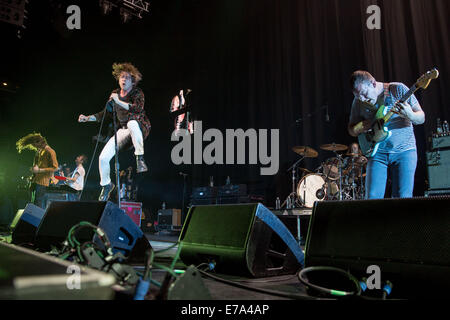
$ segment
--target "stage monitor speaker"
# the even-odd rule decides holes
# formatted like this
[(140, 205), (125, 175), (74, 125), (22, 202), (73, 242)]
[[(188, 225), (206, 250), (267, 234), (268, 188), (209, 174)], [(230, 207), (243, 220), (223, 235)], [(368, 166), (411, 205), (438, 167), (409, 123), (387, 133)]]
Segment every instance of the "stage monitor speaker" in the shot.
[(216, 261), (216, 271), (221, 273), (261, 277), (285, 274), (293, 274), (302, 267), (304, 259), (303, 252), (293, 236), (282, 222), (269, 210), (261, 204), (255, 203), (251, 204), (193, 206), (189, 211), (179, 238), (182, 248), (180, 254), (181, 260), (187, 265), (192, 264), (196, 265)]
[(448, 296), (447, 292), (450, 284), (450, 197), (385, 199), (377, 200), (333, 201), (315, 202), (307, 237), (305, 257), (305, 266), (331, 266), (348, 270), (359, 279), (375, 276), (374, 271), (368, 272), (368, 266), (375, 265), (379, 267), (381, 282), (389, 281), (393, 283), (392, 297), (406, 298), (439, 296), (443, 291)]
[[(98, 226), (105, 231), (110, 241), (114, 252), (120, 251), (126, 256), (131, 255), (135, 246), (139, 246), (140, 251), (150, 247), (150, 246), (143, 233), (125, 212), (112, 202), (100, 202), (96, 201), (88, 202), (58, 202), (50, 203), (36, 233), (35, 242), (35, 248), (42, 250), (50, 250), (52, 246), (58, 247), (67, 237), (69, 230), (75, 225), (82, 221), (86, 221)], [(100, 241), (93, 231), (88, 229), (81, 229), (76, 236), (79, 242), (93, 241), (101, 246)], [(141, 252), (142, 259), (145, 253)]]
[(23, 245), (30, 244), (34, 243), (34, 238), (38, 227), (45, 213), (45, 210), (29, 202), (24, 209), (18, 211), (10, 226), (13, 230), (11, 240), (12, 244)]

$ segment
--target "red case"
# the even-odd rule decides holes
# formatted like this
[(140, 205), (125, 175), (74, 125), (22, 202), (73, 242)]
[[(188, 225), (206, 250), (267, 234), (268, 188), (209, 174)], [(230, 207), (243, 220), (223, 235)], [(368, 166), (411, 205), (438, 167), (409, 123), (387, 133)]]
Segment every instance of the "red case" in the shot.
[(141, 226), (142, 208), (142, 203), (140, 202), (121, 202), (120, 204), (120, 208), (124, 210), (125, 212), (136, 224), (139, 228)]

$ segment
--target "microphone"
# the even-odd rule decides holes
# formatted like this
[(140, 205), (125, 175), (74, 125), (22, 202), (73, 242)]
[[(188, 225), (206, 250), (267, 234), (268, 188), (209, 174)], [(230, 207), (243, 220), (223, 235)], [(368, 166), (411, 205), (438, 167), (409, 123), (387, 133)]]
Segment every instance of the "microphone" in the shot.
[(179, 176), (180, 175), (185, 177), (189, 175), (182, 172), (179, 172)]
[(325, 122), (330, 122), (330, 119), (328, 111), (328, 105), (325, 106), (326, 109)]

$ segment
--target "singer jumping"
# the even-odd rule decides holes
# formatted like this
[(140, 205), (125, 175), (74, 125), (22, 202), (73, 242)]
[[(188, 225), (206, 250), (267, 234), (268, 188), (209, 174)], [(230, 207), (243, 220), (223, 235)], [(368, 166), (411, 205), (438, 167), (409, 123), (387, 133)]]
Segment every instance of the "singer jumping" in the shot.
[[(114, 63), (112, 74), (118, 82), (120, 87), (112, 91), (105, 109), (98, 113), (89, 116), (79, 115), (78, 122), (84, 122), (95, 121), (100, 122), (105, 111), (111, 116), (114, 108), (118, 122), (117, 138), (117, 142), (119, 149), (123, 150), (130, 146), (130, 141), (134, 147), (137, 165), (136, 173), (142, 173), (148, 171), (144, 158), (144, 141), (147, 137), (151, 128), (150, 122), (144, 110), (144, 93), (137, 85), (142, 78), (142, 75), (136, 67), (130, 63)], [(106, 144), (99, 157), (100, 185), (103, 187), (98, 201), (107, 201), (115, 186), (111, 181), (110, 174), (110, 160), (114, 157), (115, 151), (115, 140), (113, 135)]]

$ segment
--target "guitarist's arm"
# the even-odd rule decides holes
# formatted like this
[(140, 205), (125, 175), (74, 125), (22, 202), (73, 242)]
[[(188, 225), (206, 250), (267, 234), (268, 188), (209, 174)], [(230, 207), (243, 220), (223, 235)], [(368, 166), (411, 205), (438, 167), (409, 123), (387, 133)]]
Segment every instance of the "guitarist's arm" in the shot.
[(398, 112), (397, 113), (399, 116), (410, 120), (414, 125), (419, 125), (424, 123), (425, 121), (425, 114), (422, 109), (418, 103), (413, 106), (412, 106), (408, 103), (404, 103), (398, 102), (397, 105)]
[(348, 127), (348, 131), (351, 136), (356, 137), (362, 133), (366, 132), (367, 131), (371, 128), (371, 120), (367, 119), (356, 123), (349, 123)]
[(66, 180), (70, 182), (75, 182), (80, 175), (78, 172), (76, 173), (75, 173), (74, 177), (70, 178), (71, 177), (67, 177)]
[(356, 137), (362, 133), (368, 131), (371, 127), (371, 120), (367, 119), (361, 115), (361, 108), (360, 101), (359, 101), (355, 98), (352, 103), (349, 121), (348, 126), (347, 128), (350, 135), (354, 137)]

